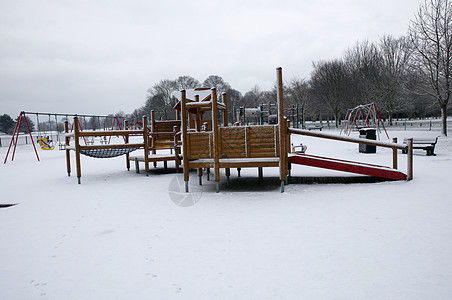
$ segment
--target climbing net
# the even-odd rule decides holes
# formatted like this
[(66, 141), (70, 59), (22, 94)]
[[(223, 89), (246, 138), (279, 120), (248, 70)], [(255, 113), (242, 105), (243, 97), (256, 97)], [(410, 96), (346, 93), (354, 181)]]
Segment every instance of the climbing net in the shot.
[(136, 150), (140, 148), (138, 147), (132, 147), (130, 148), (118, 148), (98, 149), (88, 149), (80, 150), (80, 153), (87, 156), (95, 158), (111, 158), (121, 156), (125, 154), (127, 154)]

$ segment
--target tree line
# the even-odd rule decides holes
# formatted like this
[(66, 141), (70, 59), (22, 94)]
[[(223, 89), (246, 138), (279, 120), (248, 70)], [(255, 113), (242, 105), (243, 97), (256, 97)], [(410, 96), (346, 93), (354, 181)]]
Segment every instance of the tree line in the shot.
[[(362, 104), (375, 103), (383, 117), (391, 123), (393, 118), (421, 118), (433, 116), (442, 118), (442, 134), (447, 135), (447, 117), (452, 84), (452, 3), (447, 0), (425, 0), (419, 7), (410, 23), (407, 35), (398, 37), (384, 35), (377, 41), (360, 41), (345, 51), (343, 57), (313, 62), (313, 68), (309, 78), (293, 78), (285, 82), (283, 86), (285, 105), (300, 105), (303, 117), (309, 120), (331, 120), (338, 127), (347, 110)], [(163, 79), (147, 90), (144, 105), (136, 109), (128, 116), (136, 120), (141, 120), (142, 116), (154, 111), (157, 119), (174, 119), (176, 99), (170, 95), (175, 91), (200, 87), (216, 87), (219, 96), (223, 92), (228, 93), (228, 119), (233, 122), (233, 107), (256, 107), (261, 103), (276, 102), (276, 87), (264, 92), (257, 84), (243, 95), (220, 76), (213, 74), (201, 82), (186, 74), (175, 79)], [(4, 115), (0, 120), (0, 130), (6, 132), (3, 124), (11, 124), (10, 120), (6, 120)]]
[[(285, 105), (299, 104), (305, 117), (314, 120), (328, 119), (333, 121), (337, 127), (348, 110), (361, 104), (376, 103), (381, 115), (391, 123), (393, 118), (422, 118), (432, 116), (441, 116), (443, 120), (442, 133), (447, 135), (447, 110), (451, 92), (452, 30), (452, 4), (447, 0), (430, 0), (422, 3), (410, 24), (407, 35), (398, 37), (385, 35), (375, 42), (361, 41), (349, 48), (341, 58), (313, 62), (313, 69), (309, 78), (294, 78), (284, 83)], [(275, 88), (269, 91), (263, 91), (256, 85), (243, 95), (232, 87), (219, 76), (211, 75), (201, 83), (191, 76), (182, 76), (173, 80), (162, 80), (147, 90), (146, 101), (144, 106), (134, 111), (132, 115), (137, 119), (153, 110), (158, 118), (165, 119), (174, 118), (175, 114), (172, 109), (176, 100), (170, 96), (173, 91), (198, 87), (216, 87), (219, 93), (224, 92), (228, 93), (228, 106), (231, 108), (235, 106), (256, 107), (261, 103), (274, 102), (276, 98)], [(232, 119), (232, 108), (228, 117)]]

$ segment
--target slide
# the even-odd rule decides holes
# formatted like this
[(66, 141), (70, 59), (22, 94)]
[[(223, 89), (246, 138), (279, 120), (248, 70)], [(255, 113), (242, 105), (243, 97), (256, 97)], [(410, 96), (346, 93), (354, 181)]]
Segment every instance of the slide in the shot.
[(332, 158), (303, 154), (290, 154), (288, 159), (290, 164), (291, 163), (322, 168), (335, 170), (377, 177), (383, 178), (391, 180), (406, 180), (407, 176), (403, 173), (397, 170), (388, 167), (368, 164), (364, 163), (342, 160)]

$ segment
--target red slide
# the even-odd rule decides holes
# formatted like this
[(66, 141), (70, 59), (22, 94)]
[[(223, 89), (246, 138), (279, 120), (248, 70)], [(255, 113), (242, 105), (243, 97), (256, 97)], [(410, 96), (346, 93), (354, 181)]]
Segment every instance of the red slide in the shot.
[(290, 163), (335, 170), (378, 177), (393, 180), (406, 180), (407, 176), (403, 173), (394, 169), (388, 167), (357, 162), (336, 159), (311, 155), (303, 154), (290, 154), (288, 159)]

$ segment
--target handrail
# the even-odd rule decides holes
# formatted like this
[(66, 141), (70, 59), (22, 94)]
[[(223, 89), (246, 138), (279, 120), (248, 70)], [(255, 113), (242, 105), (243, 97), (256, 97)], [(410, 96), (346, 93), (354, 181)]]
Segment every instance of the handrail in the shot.
[[(114, 131), (108, 130), (110, 131), (81, 131), (77, 134), (82, 137), (85, 136), (85, 137), (92, 136), (113, 136), (134, 135), (141, 135), (143, 134), (143, 130), (112, 130)], [(67, 132), (66, 137), (74, 137), (75, 133), (73, 131), (72, 133), (68, 133)]]
[(390, 142), (385, 142), (379, 141), (360, 138), (356, 138), (350, 137), (340, 136), (332, 134), (324, 133), (313, 132), (308, 130), (289, 128), (289, 133), (304, 135), (308, 136), (317, 137), (335, 140), (349, 142), (357, 143), (383, 147), (390, 148), (394, 149), (394, 148), (402, 150), (407, 150), (409, 146), (402, 144), (398, 144)]

